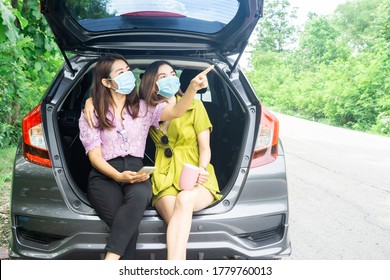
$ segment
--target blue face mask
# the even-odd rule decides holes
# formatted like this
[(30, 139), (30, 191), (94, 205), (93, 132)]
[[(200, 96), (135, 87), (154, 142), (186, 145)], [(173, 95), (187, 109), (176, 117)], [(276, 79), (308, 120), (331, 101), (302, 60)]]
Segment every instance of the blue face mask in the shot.
[(175, 95), (179, 90), (180, 88), (180, 82), (178, 77), (176, 76), (168, 76), (170, 77), (166, 77), (157, 81), (157, 85), (159, 89), (158, 94), (168, 99)]
[(122, 73), (119, 75), (114, 79), (111, 80), (113, 80), (117, 83), (118, 87), (115, 91), (119, 93), (127, 95), (128, 94), (132, 92), (132, 91), (135, 87), (136, 79), (134, 75), (131, 71), (127, 71), (127, 72)]

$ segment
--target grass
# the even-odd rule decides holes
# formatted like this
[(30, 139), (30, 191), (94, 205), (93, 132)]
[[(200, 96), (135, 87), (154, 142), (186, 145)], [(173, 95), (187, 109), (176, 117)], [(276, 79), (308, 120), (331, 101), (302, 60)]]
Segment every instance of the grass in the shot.
[(10, 189), (12, 177), (13, 164), (16, 150), (16, 146), (13, 147), (3, 148), (0, 149), (0, 211), (0, 245), (2, 252), (7, 248), (9, 243), (11, 226), (10, 227), (9, 207), (9, 203)]
[(16, 146), (12, 146), (14, 147), (2, 148), (0, 150), (0, 159), (1, 157), (0, 166), (0, 190), (2, 190), (5, 186), (10, 184), (12, 176), (12, 172), (13, 164), (14, 159), (16, 150)]

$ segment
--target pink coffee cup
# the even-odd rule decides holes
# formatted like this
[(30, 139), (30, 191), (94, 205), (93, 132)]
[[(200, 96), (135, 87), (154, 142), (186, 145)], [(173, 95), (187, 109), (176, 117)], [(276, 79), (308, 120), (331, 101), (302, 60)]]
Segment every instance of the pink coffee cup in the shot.
[(197, 181), (201, 170), (199, 167), (189, 164), (185, 163), (182, 168), (182, 171), (180, 177), (179, 186), (184, 190), (192, 190), (196, 184)]

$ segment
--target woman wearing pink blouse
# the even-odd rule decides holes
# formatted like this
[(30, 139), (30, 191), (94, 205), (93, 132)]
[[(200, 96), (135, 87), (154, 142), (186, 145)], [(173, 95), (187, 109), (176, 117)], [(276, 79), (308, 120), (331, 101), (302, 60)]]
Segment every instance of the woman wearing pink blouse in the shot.
[(94, 69), (93, 84), (91, 95), (96, 114), (87, 118), (93, 122), (88, 124), (83, 112), (79, 120), (80, 138), (93, 167), (89, 175), (88, 188), (88, 196), (92, 205), (102, 220), (106, 222), (111, 231), (107, 241), (105, 259), (133, 259), (138, 235), (138, 227), (145, 209), (149, 205), (152, 195), (152, 189), (148, 174), (136, 172), (141, 168), (148, 133), (151, 126), (158, 126), (160, 121), (172, 120), (183, 115), (190, 105), (197, 91), (207, 86), (206, 74), (211, 70), (212, 66), (195, 77), (191, 82), (184, 97), (176, 104), (161, 103), (154, 107), (148, 106), (145, 101), (139, 99), (135, 86), (135, 79), (126, 60), (121, 55), (110, 55), (100, 58)]

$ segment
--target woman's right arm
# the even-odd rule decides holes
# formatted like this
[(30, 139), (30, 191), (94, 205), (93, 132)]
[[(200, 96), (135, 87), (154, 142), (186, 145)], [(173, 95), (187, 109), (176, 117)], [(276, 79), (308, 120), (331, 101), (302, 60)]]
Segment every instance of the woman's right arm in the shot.
[(181, 117), (187, 110), (191, 104), (195, 96), (197, 91), (203, 88), (208, 88), (207, 73), (209, 72), (215, 67), (212, 65), (206, 69), (193, 78), (190, 83), (185, 93), (178, 103), (174, 104), (168, 104), (164, 109), (161, 116), (161, 121), (166, 121), (171, 120), (175, 118)]
[(120, 173), (114, 168), (104, 159), (102, 155), (101, 149), (100, 147), (96, 147), (94, 148), (88, 152), (88, 156), (93, 167), (108, 177), (109, 177), (116, 181), (119, 181)]

